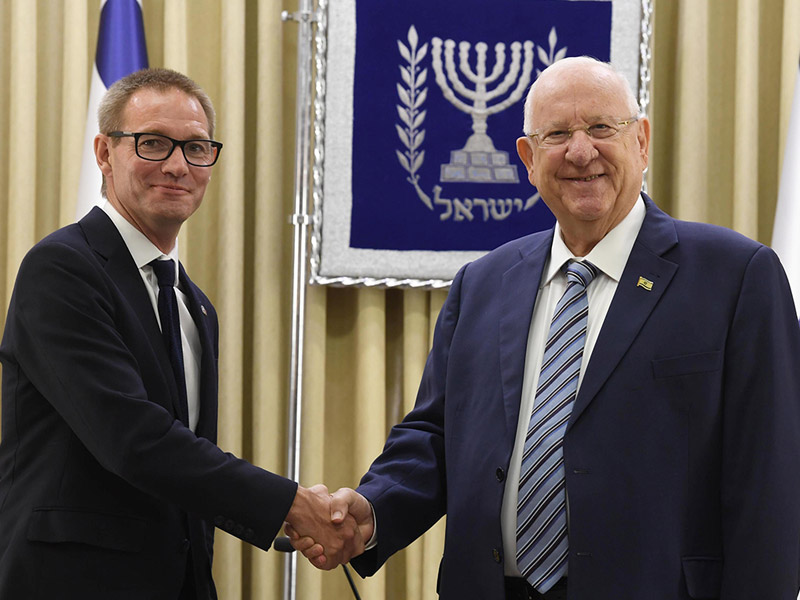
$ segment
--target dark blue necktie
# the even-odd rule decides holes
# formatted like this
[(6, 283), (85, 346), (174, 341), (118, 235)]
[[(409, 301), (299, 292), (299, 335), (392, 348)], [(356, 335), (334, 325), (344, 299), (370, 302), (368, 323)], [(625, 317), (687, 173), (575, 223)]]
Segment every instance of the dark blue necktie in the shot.
[(566, 273), (568, 282), (565, 292), (556, 306), (544, 352), (542, 365), (523, 453), (518, 493), (517, 560), (520, 571), (532, 586), (544, 595), (566, 572), (568, 553), (565, 483), (563, 461), (563, 439), (576, 397), (587, 327), (588, 307), (586, 288), (598, 272), (597, 268), (589, 262), (570, 261)]
[(177, 301), (174, 287), (175, 279), (175, 268), (173, 259), (166, 260), (155, 260), (150, 262), (158, 281), (159, 291), (157, 304), (163, 338), (167, 348), (180, 400), (180, 419), (188, 427), (188, 407), (183, 358), (180, 323)]

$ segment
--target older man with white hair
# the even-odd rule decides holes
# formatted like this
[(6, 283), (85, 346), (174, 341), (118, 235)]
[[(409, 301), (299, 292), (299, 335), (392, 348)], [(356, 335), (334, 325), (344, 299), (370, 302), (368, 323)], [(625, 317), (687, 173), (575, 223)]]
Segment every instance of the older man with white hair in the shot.
[[(800, 337), (794, 305), (784, 271), (772, 249), (724, 228), (674, 220), (640, 191), (650, 143), (650, 122), (640, 112), (626, 79), (607, 64), (583, 57), (564, 59), (545, 70), (531, 88), (525, 107), (525, 127), (516, 144), (529, 178), (558, 220), (554, 228), (510, 242), (459, 270), (441, 313), (414, 409), (391, 431), (383, 453), (376, 459), (356, 490), (342, 489), (334, 494), (333, 510), (354, 515), (370, 545), (353, 563), (361, 575), (369, 575), (446, 513), (447, 527), (438, 590), (441, 598), (583, 600), (796, 599), (800, 561)], [(332, 567), (312, 540), (294, 535), (294, 542), (317, 566)]]

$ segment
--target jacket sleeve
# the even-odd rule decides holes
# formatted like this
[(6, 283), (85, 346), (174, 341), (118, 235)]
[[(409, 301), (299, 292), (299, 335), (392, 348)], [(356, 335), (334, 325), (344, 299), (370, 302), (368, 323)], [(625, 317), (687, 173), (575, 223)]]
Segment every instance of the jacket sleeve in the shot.
[(458, 320), (462, 280), (466, 266), (457, 273), (436, 323), (432, 349), (428, 357), (421, 381), (414, 409), (398, 424), (393, 427), (381, 455), (374, 461), (357, 490), (371, 502), (375, 510), (377, 530), (377, 546), (351, 562), (362, 577), (374, 574), (392, 554), (405, 547), (434, 525), (445, 512), (447, 496), (444, 416), (445, 412), (447, 371), (451, 344)]
[(723, 552), (722, 600), (753, 598), (795, 600), (799, 586), (800, 548), (800, 328), (786, 277), (774, 252), (762, 246), (753, 256), (745, 272), (725, 351), (725, 374), (721, 489)]

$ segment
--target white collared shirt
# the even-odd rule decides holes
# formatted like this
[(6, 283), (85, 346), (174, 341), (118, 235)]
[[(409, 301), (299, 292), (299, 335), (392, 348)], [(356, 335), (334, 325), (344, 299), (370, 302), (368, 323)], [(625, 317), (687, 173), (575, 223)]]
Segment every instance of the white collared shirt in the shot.
[(516, 560), (517, 501), (522, 452), (532, 410), (546, 342), (555, 306), (566, 289), (567, 279), (561, 268), (570, 259), (588, 260), (599, 269), (599, 273), (587, 289), (589, 308), (587, 331), (583, 359), (581, 365), (578, 386), (580, 386), (595, 344), (646, 213), (644, 202), (640, 197), (625, 218), (598, 243), (586, 257), (575, 257), (566, 246), (562, 238), (560, 228), (557, 223), (549, 257), (545, 265), (533, 312), (527, 345), (520, 410), (514, 448), (508, 470), (501, 512), (501, 524), (503, 536), (505, 576), (521, 577)]
[[(175, 280), (178, 284), (178, 247), (177, 240), (169, 255), (164, 255), (146, 236), (123, 217), (112, 204), (106, 201), (102, 208), (116, 226), (134, 261), (145, 284), (157, 320), (161, 328), (157, 305), (158, 291), (157, 277), (149, 263), (155, 259), (173, 259), (175, 267)], [(195, 431), (199, 418), (199, 392), (201, 347), (198, 329), (191, 316), (188, 306), (188, 298), (180, 288), (176, 286), (181, 334), (190, 429)]]

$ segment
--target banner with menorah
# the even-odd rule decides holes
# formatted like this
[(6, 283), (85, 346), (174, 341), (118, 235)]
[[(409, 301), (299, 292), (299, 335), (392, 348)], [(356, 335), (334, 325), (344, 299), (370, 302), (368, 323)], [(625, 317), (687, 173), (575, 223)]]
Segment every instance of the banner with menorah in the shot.
[(530, 183), (516, 153), (515, 140), (522, 134), (523, 102), (530, 84), (545, 67), (567, 56), (588, 55), (612, 62), (626, 74), (644, 105), (648, 100), (651, 0), (371, 0), (321, 0), (317, 36), (312, 281), (320, 284), (446, 287), (460, 266), (507, 241), (552, 226), (555, 219)]

